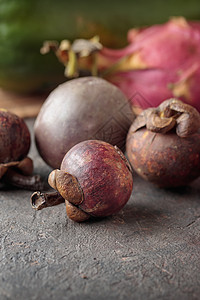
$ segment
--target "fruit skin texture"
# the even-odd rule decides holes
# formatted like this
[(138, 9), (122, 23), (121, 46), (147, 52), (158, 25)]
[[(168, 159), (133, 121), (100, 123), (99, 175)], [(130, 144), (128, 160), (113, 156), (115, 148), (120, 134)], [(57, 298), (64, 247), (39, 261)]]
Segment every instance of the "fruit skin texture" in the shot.
[(130, 129), (130, 133), (127, 137), (127, 154), (130, 162), (134, 170), (143, 178), (161, 187), (173, 187), (186, 185), (195, 179), (200, 176), (200, 131), (186, 138), (180, 138), (173, 132), (165, 134), (152, 132), (146, 129), (141, 129), (133, 134), (131, 134), (131, 127)]
[(21, 160), (26, 157), (30, 147), (30, 134), (28, 129), (25, 123), (21, 118), (16, 115), (9, 112), (3, 109), (0, 109), (0, 163), (6, 163)]
[(61, 170), (67, 172), (76, 177), (82, 189), (84, 196), (83, 202), (78, 205), (79, 208), (90, 215), (97, 217), (104, 217), (118, 212), (126, 204), (130, 197), (132, 191), (133, 185), (132, 172), (130, 171), (130, 167), (122, 152), (111, 145), (101, 141), (91, 140), (82, 142), (73, 147), (65, 156), (61, 165)]
[(125, 141), (128, 130), (134, 118), (134, 115), (124, 94), (115, 86), (100, 78), (94, 77), (85, 77), (72, 80), (58, 86), (49, 96), (45, 102), (36, 120), (34, 128), (36, 144), (39, 152), (41, 156), (47, 164), (54, 168), (59, 168), (62, 160), (66, 152), (76, 144), (84, 140), (95, 139), (103, 140), (117, 146), (122, 149), (125, 145)]

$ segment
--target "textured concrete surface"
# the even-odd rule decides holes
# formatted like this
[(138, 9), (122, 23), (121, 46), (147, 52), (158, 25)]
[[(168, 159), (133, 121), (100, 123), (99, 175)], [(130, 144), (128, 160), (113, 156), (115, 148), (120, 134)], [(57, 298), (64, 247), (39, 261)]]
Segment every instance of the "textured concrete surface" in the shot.
[[(155, 187), (134, 175), (134, 189), (131, 199), (120, 213), (112, 217), (101, 220), (77, 224), (67, 219), (64, 204), (36, 212), (31, 208), (29, 199), (32, 192), (14, 189), (10, 190), (5, 187), (1, 187), (0, 196), (0, 300), (15, 299), (65, 299), (69, 300), (86, 299), (178, 299), (187, 300), (200, 299), (200, 178), (184, 189), (174, 190), (162, 190)], [(39, 157), (33, 144), (30, 155), (35, 161), (35, 172), (40, 173), (45, 179), (50, 170)], [(29, 125), (32, 129), (33, 120), (28, 120)]]

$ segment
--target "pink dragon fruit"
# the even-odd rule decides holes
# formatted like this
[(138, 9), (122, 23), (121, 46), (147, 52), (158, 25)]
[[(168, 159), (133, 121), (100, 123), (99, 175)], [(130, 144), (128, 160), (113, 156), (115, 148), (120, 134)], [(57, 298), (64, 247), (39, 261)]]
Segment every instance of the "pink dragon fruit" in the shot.
[(153, 68), (141, 70), (132, 70), (124, 72), (118, 72), (107, 78), (111, 82), (119, 87), (127, 96), (130, 100), (133, 106), (138, 106), (144, 109), (148, 107), (154, 106), (158, 106), (162, 101), (173, 97), (177, 98), (189, 104), (194, 106), (200, 112), (200, 86), (199, 82), (200, 78), (200, 66), (194, 63), (190, 68), (183, 70), (180, 75), (179, 72), (174, 70), (168, 70), (156, 68)]
[[(194, 106), (200, 111), (200, 22), (188, 22), (182, 17), (172, 19), (165, 24), (148, 27), (140, 30), (132, 29), (128, 32), (128, 46), (122, 49), (110, 49), (101, 46), (96, 39), (91, 40), (87, 47), (82, 40), (78, 40), (69, 47), (59, 47), (56, 53), (60, 60), (65, 64), (67, 71), (72, 69), (72, 66), (77, 66), (82, 69), (89, 69), (93, 71), (93, 75), (98, 69), (98, 75), (103, 77), (119, 87), (126, 95), (130, 100), (133, 106), (138, 106), (144, 109), (151, 106), (158, 106), (162, 101), (171, 97), (175, 97)], [(73, 57), (74, 60), (70, 62), (70, 51), (76, 54)], [(70, 75), (74, 73), (65, 72)], [(66, 50), (68, 54), (66, 57)]]
[(129, 31), (128, 35), (128, 39), (130, 43), (127, 47), (121, 50), (112, 50), (104, 48), (98, 54), (103, 57), (102, 61), (112, 62), (110, 67), (120, 61), (124, 57), (128, 58), (119, 63), (114, 73), (107, 73), (107, 79), (118, 86), (127, 96), (134, 105), (139, 105), (142, 109), (152, 106), (158, 106), (162, 101), (171, 97), (175, 97), (195, 106), (200, 112), (200, 86), (199, 82), (200, 78), (200, 22), (188, 22), (183, 18), (172, 19), (164, 25), (157, 25), (137, 31), (134, 29)]

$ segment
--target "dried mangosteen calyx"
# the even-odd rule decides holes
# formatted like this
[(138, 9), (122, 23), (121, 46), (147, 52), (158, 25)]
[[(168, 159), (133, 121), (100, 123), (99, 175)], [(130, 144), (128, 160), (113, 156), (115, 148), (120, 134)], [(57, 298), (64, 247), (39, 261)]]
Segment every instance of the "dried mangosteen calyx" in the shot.
[(31, 158), (27, 157), (26, 157), (17, 163), (19, 164), (16, 166), (17, 168), (23, 175), (28, 176), (32, 175), (34, 167), (33, 166), (33, 162)]
[(8, 168), (17, 166), (19, 163), (19, 161), (14, 161), (16, 162), (2, 163), (0, 165), (0, 181), (6, 172), (7, 172)]
[(78, 205), (82, 203), (84, 199), (84, 197), (82, 189), (77, 179), (69, 173), (57, 169), (52, 171), (49, 175), (48, 180), (49, 185), (60, 193), (63, 198), (67, 200), (71, 203), (75, 205)]
[(165, 133), (171, 130), (172, 128), (176, 128), (176, 134), (180, 137), (186, 137), (191, 135), (198, 131), (200, 127), (200, 115), (198, 111), (193, 107), (187, 104), (186, 104), (179, 100), (173, 98), (163, 102), (156, 108), (149, 108), (143, 111), (135, 120), (132, 127), (132, 132), (134, 132), (141, 128), (146, 127), (148, 130), (159, 133)]
[(46, 193), (36, 192), (32, 194), (31, 199), (31, 204), (34, 209), (39, 210), (44, 208), (53, 206), (58, 205), (65, 202), (66, 206), (66, 211), (69, 218), (77, 222), (81, 222), (86, 220), (90, 218), (90, 215), (86, 213), (76, 206), (82, 203), (84, 199), (84, 197), (82, 189), (76, 178), (70, 174), (66, 172), (56, 169), (49, 174), (48, 182), (50, 186), (58, 191), (52, 192)]
[(88, 219), (92, 217), (91, 216), (82, 210), (78, 207), (69, 202), (70, 201), (65, 200), (67, 216), (72, 220), (76, 222), (82, 222), (88, 220)]
[(28, 157), (26, 157), (20, 161), (16, 161), (5, 163), (1, 163), (0, 166), (0, 180), (8, 184), (25, 189), (32, 190), (43, 188), (42, 187), (41, 177), (38, 175), (32, 175), (33, 169), (33, 164), (32, 160)]
[(163, 134), (171, 130), (176, 124), (176, 120), (172, 117), (163, 117), (160, 113), (159, 111), (155, 110), (150, 112), (146, 120), (146, 125), (147, 129), (154, 132), (163, 133)]
[(186, 137), (198, 131), (200, 127), (200, 115), (198, 111), (193, 107), (188, 104), (186, 104), (179, 100), (173, 99), (171, 99), (170, 108), (171, 112), (175, 111), (179, 115), (176, 120), (177, 125), (176, 126), (176, 132), (178, 136), (182, 137)]
[(77, 179), (77, 178), (66, 172), (58, 169), (56, 169), (50, 173), (48, 180), (49, 185), (53, 188), (57, 190), (65, 200), (67, 216), (74, 221), (78, 222), (82, 222), (90, 218), (90, 215), (80, 209), (77, 205), (81, 204), (84, 200), (84, 196), (83, 191)]

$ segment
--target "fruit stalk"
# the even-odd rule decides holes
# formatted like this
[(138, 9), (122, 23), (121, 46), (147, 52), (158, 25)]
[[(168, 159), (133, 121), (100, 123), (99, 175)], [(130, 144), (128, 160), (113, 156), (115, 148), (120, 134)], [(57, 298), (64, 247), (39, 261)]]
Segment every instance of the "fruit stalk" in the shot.
[(47, 207), (51, 207), (57, 205), (58, 205), (65, 202), (65, 200), (57, 191), (53, 192), (46, 193), (42, 193), (38, 191), (36, 192), (34, 192), (31, 197), (31, 204), (34, 209), (39, 210), (40, 210)]
[(3, 181), (8, 184), (10, 184), (13, 186), (15, 186), (23, 189), (27, 189), (33, 191), (37, 189), (41, 189), (42, 187), (41, 177), (38, 175), (29, 175), (29, 176), (21, 174), (15, 170), (10, 168), (9, 168), (3, 177)]

